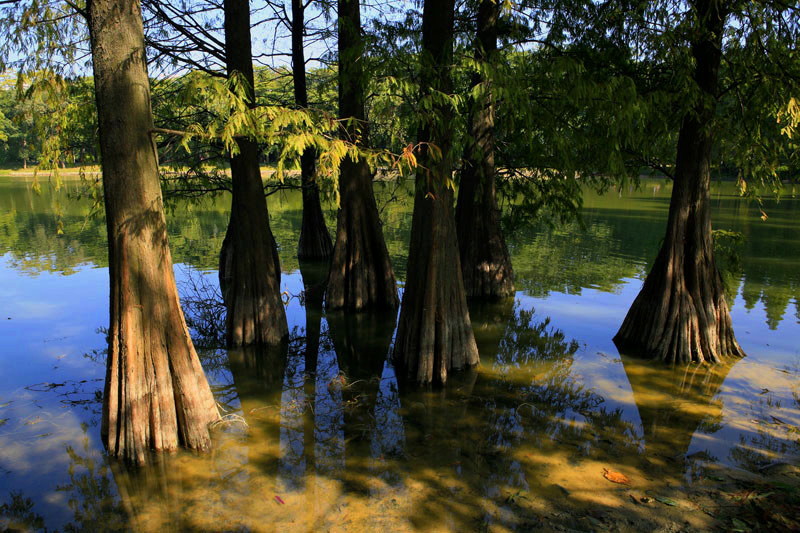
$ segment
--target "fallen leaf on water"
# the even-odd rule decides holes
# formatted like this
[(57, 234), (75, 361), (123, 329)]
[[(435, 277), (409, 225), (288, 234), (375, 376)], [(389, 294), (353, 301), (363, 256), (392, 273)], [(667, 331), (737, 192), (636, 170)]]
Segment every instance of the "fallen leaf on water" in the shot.
[(277, 503), (282, 505), (286, 503), (285, 502), (280, 496), (276, 495), (275, 494), (274, 498)]
[(654, 496), (654, 499), (659, 502), (666, 505), (671, 506), (678, 506), (678, 502), (670, 498), (661, 496)]
[(4, 419), (0, 419), (0, 427), (4, 425), (8, 422), (9, 419), (7, 418), (2, 418)]
[(612, 471), (604, 467), (603, 472), (603, 477), (610, 481), (614, 483), (623, 484), (630, 484), (630, 480), (624, 475), (618, 472)]

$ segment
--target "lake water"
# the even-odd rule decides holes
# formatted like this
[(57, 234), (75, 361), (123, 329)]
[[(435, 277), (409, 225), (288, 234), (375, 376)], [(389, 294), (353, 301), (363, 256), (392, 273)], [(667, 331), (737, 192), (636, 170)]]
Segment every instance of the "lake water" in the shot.
[[(542, 221), (513, 229), (508, 239), (517, 278), (517, 297), (499, 304), (472, 306), (471, 316), (482, 359), (478, 370), (454, 377), (444, 391), (405, 390), (387, 361), (396, 317), (327, 315), (322, 309), (320, 291), (325, 269), (296, 262), (295, 251), (301, 218), (300, 194), (286, 191), (268, 197), (272, 226), (279, 245), (291, 341), (286, 351), (222, 350), (213, 347), (220, 313), (215, 265), (227, 222), (228, 199), (174, 204), (167, 214), (176, 273), (201, 357), (226, 421), (214, 430), (216, 449), (202, 458), (186, 453), (165, 457), (150, 467), (133, 471), (105, 458), (99, 432), (109, 294), (104, 223), (73, 183), (36, 193), (25, 183), (0, 180), (0, 525), (55, 530), (290, 530), (531, 529), (571, 509), (643, 511), (628, 499), (631, 490), (672, 499), (660, 512), (689, 512), (691, 503), (680, 498), (690, 488), (712, 484), (722, 475), (755, 475), (775, 463), (797, 464), (800, 447), (800, 199), (765, 202), (766, 222), (756, 207), (736, 197), (730, 184), (714, 185), (714, 226), (743, 234), (736, 256), (723, 261), (735, 332), (748, 357), (714, 370), (697, 367), (672, 369), (619, 354), (611, 340), (638, 291), (663, 235), (671, 184), (646, 180), (640, 188), (586, 196), (583, 223), (551, 226)], [(409, 184), (377, 184), (385, 236), (400, 281), (404, 280), (410, 215)], [(614, 484), (603, 478), (604, 468), (627, 475), (631, 486)], [(690, 525), (701, 529), (707, 516), (694, 509)]]

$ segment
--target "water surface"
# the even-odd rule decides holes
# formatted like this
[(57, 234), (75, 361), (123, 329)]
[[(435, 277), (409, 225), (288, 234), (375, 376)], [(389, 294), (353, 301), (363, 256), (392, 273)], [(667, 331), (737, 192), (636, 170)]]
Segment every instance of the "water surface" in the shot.
[[(135, 472), (105, 458), (99, 436), (108, 290), (104, 220), (92, 213), (90, 200), (74, 200), (79, 184), (33, 192), (27, 183), (0, 183), (0, 521), (40, 529), (301, 530), (530, 529), (554, 519), (568, 506), (640, 513), (625, 492), (670, 494), (688, 514), (682, 491), (714, 480), (721, 470), (754, 475), (773, 464), (798, 462), (800, 414), (800, 199), (766, 202), (767, 221), (761, 221), (758, 209), (737, 197), (729, 183), (714, 186), (714, 228), (739, 232), (745, 240), (722, 259), (735, 331), (748, 357), (716, 369), (697, 367), (671, 369), (619, 354), (611, 340), (636, 295), (663, 234), (671, 184), (659, 180), (601, 196), (587, 193), (582, 223), (552, 226), (539, 220), (508, 232), (518, 290), (515, 298), (496, 304), (472, 305), (471, 316), (482, 359), (478, 370), (455, 376), (445, 390), (429, 391), (404, 388), (388, 361), (396, 318), (323, 312), (324, 268), (298, 263), (294, 255), (302, 216), (299, 193), (285, 192), (269, 196), (272, 226), (280, 249), (291, 341), (277, 350), (222, 350), (215, 347), (220, 310), (215, 267), (227, 221), (228, 199), (173, 203), (167, 217), (180, 290), (205, 368), (226, 419), (215, 431), (216, 449), (208, 456), (176, 454)], [(377, 185), (387, 244), (402, 284), (411, 216), (408, 183)], [(611, 484), (602, 475), (604, 468), (625, 473), (632, 487)], [(686, 519), (701, 529), (705, 515), (697, 512)], [(332, 230), (335, 212), (326, 212)]]

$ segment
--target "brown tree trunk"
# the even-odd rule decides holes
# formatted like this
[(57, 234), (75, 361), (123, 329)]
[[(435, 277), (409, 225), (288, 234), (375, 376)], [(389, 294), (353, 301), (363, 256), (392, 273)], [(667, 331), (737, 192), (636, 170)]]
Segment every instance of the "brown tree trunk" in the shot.
[(720, 3), (713, 0), (699, 0), (693, 3), (699, 27), (691, 47), (695, 62), (695, 78), (700, 94), (693, 110), (683, 118), (678, 140), (676, 168), (665, 239), (654, 264), (614, 340), (620, 351), (673, 363), (705, 362), (718, 363), (729, 357), (745, 356), (734, 336), (722, 279), (715, 265), (710, 216), (710, 163), (713, 140), (712, 129), (715, 112), (721, 54), (722, 35), (727, 14), (720, 11)]
[[(337, 228), (326, 303), (329, 309), (347, 309), (357, 311), (369, 308), (396, 309), (398, 302), (396, 283), (382, 231), (379, 215), (372, 187), (372, 172), (364, 159), (354, 161), (348, 157), (341, 163), (339, 183), (341, 209), (338, 216)], [(339, 113), (341, 118), (350, 122), (343, 126), (344, 134), (349, 140), (363, 144), (367, 137), (365, 106), (365, 77), (363, 67), (363, 44), (361, 35), (360, 6), (358, 0), (338, 0), (339, 96)]]
[[(496, 198), (496, 183), (494, 123), (495, 111), (491, 88), (487, 87), (472, 103), (469, 119), (471, 138), (465, 149), (464, 166), (461, 175), (456, 212), (456, 222), (463, 280), (466, 293), (468, 298), (496, 299), (514, 295), (513, 271), (507, 247), (500, 226), (500, 215)], [(497, 50), (497, 20), (501, 4), (493, 0), (482, 0), (478, 9), (475, 59), (484, 62), (491, 61)], [(490, 85), (491, 81), (481, 74), (476, 74), (472, 85)]]
[[(421, 383), (445, 383), (450, 371), (478, 364), (479, 357), (471, 326), (461, 272), (453, 211), (453, 193), (448, 183), (452, 178), (452, 112), (449, 106), (436, 103), (431, 114), (435, 121), (423, 128), (420, 139), (423, 145), (417, 177), (406, 283), (393, 356), (396, 366), (403, 369), (408, 378)], [(436, 90), (449, 94), (452, 90), (450, 70), (452, 62), (454, 0), (426, 0), (423, 7), (422, 98)], [(435, 144), (442, 152), (441, 158), (432, 158), (425, 142)]]
[[(321, 206), (319, 188), (315, 178), (316, 166), (316, 155), (313, 148), (307, 148), (301, 156), (301, 177), (303, 214), (298, 249), (298, 258), (302, 260), (316, 260), (329, 259), (332, 253), (333, 247), (328, 231)], [(304, 51), (304, 0), (292, 0), (292, 68), (295, 102), (298, 107), (308, 108), (306, 69)]]
[[(226, 320), (226, 339), (229, 347), (257, 344), (277, 344), (288, 336), (288, 326), (280, 293), (280, 267), (276, 244), (269, 226), (269, 218), (259, 165), (257, 144), (249, 139), (237, 140), (240, 153), (231, 158), (231, 172), (233, 185), (230, 221), (220, 255), (220, 284), (227, 311)], [(255, 105), (253, 89), (254, 79), (251, 51), (249, 3), (235, 0), (226, 0), (224, 4), (225, 20), (226, 62), (228, 77), (239, 72), (250, 91), (251, 105)]]
[(211, 443), (207, 425), (219, 417), (209, 386), (191, 341), (178, 298), (168, 243), (155, 148), (151, 135), (153, 125), (139, 1), (93, 0), (88, 5), (101, 154), (109, 250), (110, 302), (109, 342), (101, 434), (110, 454), (138, 463), (146, 462), (148, 450), (163, 451), (174, 450), (180, 445), (196, 450), (207, 450)]

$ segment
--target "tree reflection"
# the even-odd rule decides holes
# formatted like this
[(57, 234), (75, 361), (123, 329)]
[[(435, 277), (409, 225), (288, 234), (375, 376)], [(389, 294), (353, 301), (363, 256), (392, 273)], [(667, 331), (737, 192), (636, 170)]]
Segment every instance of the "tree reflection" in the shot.
[[(726, 377), (734, 365), (716, 365), (712, 367), (697, 365), (665, 367), (622, 354), (622, 361), (640, 417), (644, 439), (644, 452), (652, 468), (662, 476), (672, 476), (680, 480), (683, 476), (687, 466), (687, 455), (694, 436), (699, 430), (709, 435), (721, 429), (723, 404), (718, 394)], [(701, 459), (714, 459), (707, 451), (692, 455)]]
[(282, 389), (280, 413), (280, 451), (279, 470), (282, 488), (286, 490), (296, 491), (304, 487), (307, 471), (307, 456), (313, 453), (315, 439), (314, 434), (314, 425), (309, 416), (309, 398), (314, 398), (316, 388), (313, 376), (316, 372), (320, 343), (323, 302), (327, 281), (327, 264), (323, 263), (300, 261), (300, 269), (304, 290), (301, 298), (305, 312), (305, 336), (295, 333), (291, 342)]
[[(539, 320), (533, 309), (525, 309), (513, 301), (470, 309), (484, 365), (474, 392), (485, 420), (478, 449), (480, 455), (487, 464), (480, 486), (486, 498), (483, 508), (483, 520), (486, 525), (514, 528), (536, 526), (538, 518), (526, 513), (518, 501), (534, 488), (542, 490), (541, 479), (547, 478), (551, 465), (549, 455), (581, 456), (593, 451), (598, 427), (596, 423), (607, 415), (603, 407), (603, 399), (582, 386), (571, 374), (574, 357), (580, 346), (576, 341), (567, 339), (563, 332), (551, 326), (549, 316)], [(521, 457), (520, 448), (537, 450)]]
[(374, 424), (371, 429), (370, 442), (370, 453), (373, 460), (384, 463), (387, 457), (404, 457), (405, 435), (403, 420), (400, 414), (401, 404), (398, 381), (394, 367), (387, 360), (384, 364), (383, 371), (381, 375), (373, 413), (374, 419)]
[[(669, 189), (665, 188), (656, 195), (640, 192), (600, 196), (586, 193), (583, 221), (554, 225), (551, 221), (539, 219), (525, 220), (525, 230), (507, 235), (520, 288), (530, 295), (543, 298), (553, 292), (580, 294), (586, 287), (610, 293), (645, 270), (646, 262), (655, 255), (668, 202)], [(26, 183), (0, 183), (0, 249), (7, 251), (11, 267), (27, 274), (46, 272), (74, 273), (82, 265), (107, 266), (105, 225), (101, 214), (92, 214), (92, 200), (79, 198), (81, 185), (66, 181), (59, 191), (47, 186), (37, 195)], [(779, 204), (765, 198), (763, 206), (770, 218), (764, 223), (731, 189), (714, 200), (720, 227), (741, 233), (744, 237), (741, 253), (741, 277), (736, 269), (724, 273), (727, 289), (735, 295), (743, 278), (741, 293), (748, 310), (760, 302), (764, 305), (768, 327), (776, 329), (793, 301), (800, 302), (800, 249), (795, 234), (800, 202), (784, 197)], [(174, 261), (199, 269), (215, 269), (225, 228), (229, 203), (224, 197), (196, 201), (176, 200), (166, 217)], [(375, 184), (379, 203), (386, 203), (382, 216), (387, 244), (395, 270), (403, 278), (410, 221), (411, 202), (396, 201), (394, 190), (408, 183)], [(270, 196), (270, 209), (273, 214), (273, 232), (278, 242), (297, 243), (302, 213), (300, 191), (283, 192)], [(288, 272), (299, 267), (293, 246), (281, 251), (281, 263)]]
[(387, 483), (398, 483), (398, 478), (388, 466), (387, 457), (402, 455), (403, 439), (403, 423), (399, 414), (400, 402), (397, 379), (393, 367), (387, 360), (396, 321), (396, 313), (366, 313), (350, 314), (342, 312), (332, 312), (327, 315), (330, 337), (342, 369), (342, 387), (344, 406), (345, 434), (347, 443), (347, 469), (346, 479), (350, 489), (364, 491), (368, 490), (362, 480), (351, 474), (362, 473), (368, 468)]
[(242, 414), (249, 428), (247, 461), (258, 466), (263, 472), (274, 473), (277, 469), (277, 459), (280, 455), (281, 415), (281, 399), (285, 372), (288, 360), (287, 352), (289, 347), (287, 343), (276, 346), (250, 346), (227, 350), (231, 374), (239, 397)]

